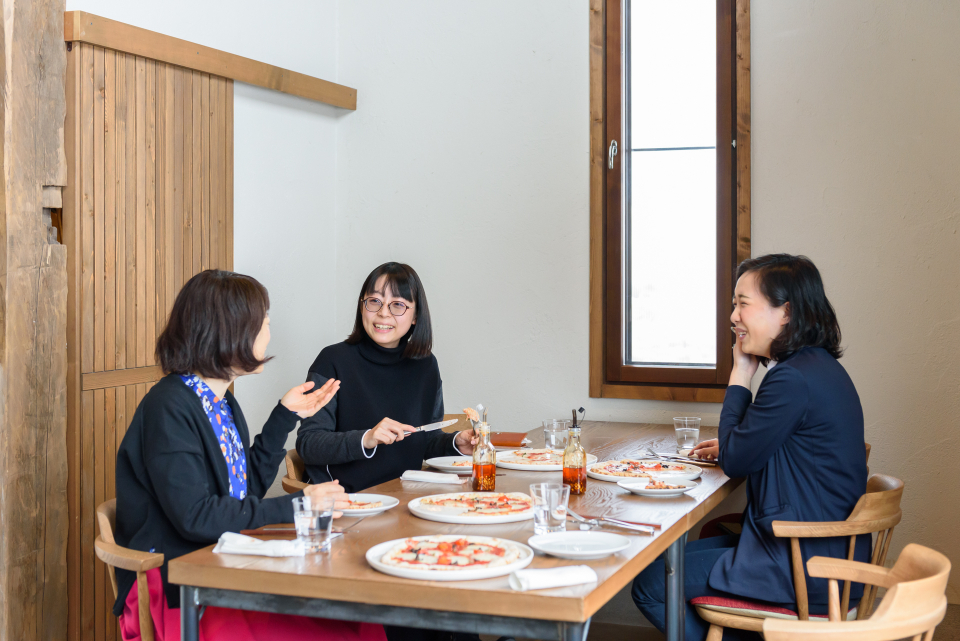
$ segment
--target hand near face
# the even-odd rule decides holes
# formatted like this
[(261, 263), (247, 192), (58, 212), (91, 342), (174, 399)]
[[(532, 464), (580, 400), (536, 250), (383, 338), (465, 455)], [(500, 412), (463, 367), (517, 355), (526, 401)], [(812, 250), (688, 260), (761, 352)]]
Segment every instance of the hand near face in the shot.
[(284, 407), (298, 414), (299, 418), (307, 418), (312, 416), (329, 402), (340, 388), (340, 380), (330, 379), (325, 384), (315, 391), (308, 393), (315, 385), (314, 381), (309, 381), (290, 390), (284, 395), (280, 402)]
[[(334, 507), (342, 509), (349, 506), (349, 500), (344, 488), (340, 485), (338, 479), (327, 483), (308, 485), (303, 491), (305, 497), (315, 500), (325, 496), (330, 496), (336, 500)], [(332, 518), (338, 518), (342, 516), (342, 512), (335, 511)]]
[(473, 429), (458, 432), (455, 441), (455, 446), (462, 454), (467, 455), (472, 454), (475, 447), (479, 440)]
[(389, 418), (384, 418), (373, 428), (364, 435), (362, 443), (365, 449), (372, 449), (380, 444), (388, 445), (398, 441), (402, 441), (406, 434), (417, 431), (415, 427), (405, 424), (399, 422)]
[(696, 455), (705, 460), (716, 460), (719, 456), (719, 444), (718, 439), (709, 439), (698, 444), (691, 450), (690, 454), (691, 456)]
[(730, 378), (729, 385), (740, 385), (749, 389), (751, 381), (759, 366), (759, 362), (756, 356), (743, 352), (741, 345), (741, 341), (738, 337), (735, 341), (733, 349), (733, 367)]

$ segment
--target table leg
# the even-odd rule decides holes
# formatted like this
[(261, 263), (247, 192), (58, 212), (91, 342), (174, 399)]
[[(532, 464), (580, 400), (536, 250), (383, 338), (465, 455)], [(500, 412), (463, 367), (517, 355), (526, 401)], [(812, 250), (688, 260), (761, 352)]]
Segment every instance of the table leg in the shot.
[(666, 552), (665, 561), (666, 596), (665, 600), (666, 612), (666, 641), (684, 641), (685, 635), (684, 563), (687, 534), (685, 533), (670, 545)]
[(181, 637), (182, 641), (199, 641), (199, 620), (200, 614), (199, 593), (198, 588), (181, 585), (180, 589), (181, 629)]
[(587, 641), (591, 618), (583, 623), (562, 623), (559, 635), (560, 641)]

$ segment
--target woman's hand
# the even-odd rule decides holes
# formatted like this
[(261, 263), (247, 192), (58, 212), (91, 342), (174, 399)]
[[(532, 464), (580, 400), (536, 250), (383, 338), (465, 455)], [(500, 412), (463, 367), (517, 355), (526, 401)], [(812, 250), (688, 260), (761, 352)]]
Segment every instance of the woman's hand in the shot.
[(318, 389), (308, 394), (307, 392), (315, 386), (314, 381), (309, 381), (290, 390), (281, 398), (281, 404), (288, 409), (298, 414), (299, 418), (307, 418), (312, 416), (329, 402), (340, 388), (340, 380), (331, 379)]
[[(335, 498), (335, 503), (334, 507), (342, 509), (349, 506), (349, 500), (344, 488), (340, 485), (338, 480), (325, 483), (309, 485), (303, 490), (304, 496), (313, 500), (317, 500), (323, 497), (329, 496)], [(342, 512), (336, 511), (333, 514), (333, 518), (338, 518), (342, 516)]]
[(415, 432), (416, 428), (412, 426), (400, 423), (390, 418), (384, 418), (373, 428), (364, 434), (362, 444), (365, 449), (372, 449), (380, 444), (391, 444), (397, 441), (401, 441), (407, 433)]
[(690, 456), (696, 455), (705, 460), (716, 460), (719, 456), (719, 444), (718, 439), (709, 439), (698, 444), (690, 451)]
[(475, 446), (479, 440), (473, 429), (458, 432), (454, 442), (456, 449), (460, 451), (463, 454), (468, 455), (472, 454)]
[(759, 361), (754, 355), (744, 353), (741, 347), (741, 342), (738, 337), (735, 341), (733, 349), (733, 366), (729, 381), (729, 385), (739, 385), (750, 389), (752, 379), (756, 372), (759, 366)]

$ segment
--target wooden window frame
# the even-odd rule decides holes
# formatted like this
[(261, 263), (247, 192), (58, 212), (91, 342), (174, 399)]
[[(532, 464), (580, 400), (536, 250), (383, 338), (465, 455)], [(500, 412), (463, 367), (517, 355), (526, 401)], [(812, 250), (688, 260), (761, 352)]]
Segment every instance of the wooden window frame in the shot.
[[(718, 364), (715, 369), (637, 367), (623, 364), (622, 287), (621, 162), (618, 154), (613, 171), (607, 168), (608, 141), (621, 139), (621, 34), (622, 0), (590, 0), (590, 36), (591, 189), (590, 200), (590, 355), (589, 394), (593, 397), (722, 402), (731, 363), (732, 335), (727, 328), (727, 308), (722, 302), (731, 298), (736, 264), (750, 256), (750, 79), (749, 0), (723, 0), (718, 3), (718, 36), (732, 38), (728, 59), (720, 58), (717, 65), (730, 65), (733, 86), (725, 88), (718, 83), (719, 120), (730, 126), (718, 128), (718, 163), (726, 163), (732, 179), (718, 182), (718, 220), (717, 285), (718, 302), (717, 317)], [(618, 82), (608, 83), (607, 78), (617, 78)]]

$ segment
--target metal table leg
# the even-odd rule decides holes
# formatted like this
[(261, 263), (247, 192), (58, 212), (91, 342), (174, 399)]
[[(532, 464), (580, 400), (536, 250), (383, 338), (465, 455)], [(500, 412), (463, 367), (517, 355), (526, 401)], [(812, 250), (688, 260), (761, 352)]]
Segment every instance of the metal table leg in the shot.
[(199, 641), (199, 621), (200, 615), (199, 592), (197, 588), (181, 585), (180, 589), (181, 611), (181, 637), (182, 641)]
[(685, 635), (684, 563), (687, 534), (685, 533), (670, 545), (666, 552), (665, 561), (666, 596), (665, 600), (666, 636), (667, 641), (684, 641)]

